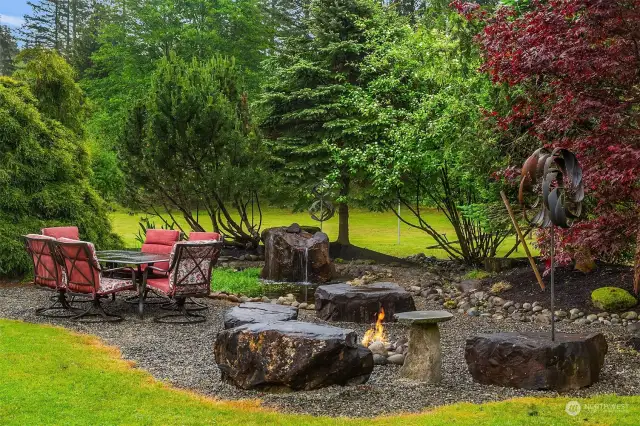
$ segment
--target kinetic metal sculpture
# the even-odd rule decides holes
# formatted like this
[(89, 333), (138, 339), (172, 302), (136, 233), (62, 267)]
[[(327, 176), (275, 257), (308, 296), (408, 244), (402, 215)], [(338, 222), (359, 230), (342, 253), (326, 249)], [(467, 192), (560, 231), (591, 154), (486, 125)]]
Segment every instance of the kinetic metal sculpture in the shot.
[[(522, 207), (524, 218), (533, 225), (544, 228), (550, 228), (551, 296), (551, 316), (552, 340), (555, 340), (554, 282), (554, 272), (555, 226), (569, 228), (573, 222), (579, 218), (582, 212), (582, 202), (584, 198), (584, 190), (582, 180), (582, 170), (575, 155), (566, 149), (557, 148), (550, 152), (542, 148), (535, 151), (525, 162), (522, 169), (522, 178), (519, 190), (519, 202)], [(527, 202), (525, 198), (528, 193), (534, 194), (537, 200), (529, 206), (533, 209), (540, 208), (532, 219), (527, 218)]]
[(315, 198), (308, 211), (312, 219), (320, 222), (321, 231), (323, 226), (323, 222), (333, 217), (335, 213), (335, 209), (332, 203), (326, 200), (328, 196), (328, 190), (325, 185), (321, 183), (315, 186), (312, 190), (312, 192)]

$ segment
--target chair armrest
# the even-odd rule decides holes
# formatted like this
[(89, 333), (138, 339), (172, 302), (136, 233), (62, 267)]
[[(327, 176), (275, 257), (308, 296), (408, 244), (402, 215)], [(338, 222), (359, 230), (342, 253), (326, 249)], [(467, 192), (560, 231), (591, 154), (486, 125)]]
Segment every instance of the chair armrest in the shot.
[(145, 272), (149, 270), (157, 271), (158, 272), (167, 273), (170, 271), (150, 265), (147, 265), (145, 269)]

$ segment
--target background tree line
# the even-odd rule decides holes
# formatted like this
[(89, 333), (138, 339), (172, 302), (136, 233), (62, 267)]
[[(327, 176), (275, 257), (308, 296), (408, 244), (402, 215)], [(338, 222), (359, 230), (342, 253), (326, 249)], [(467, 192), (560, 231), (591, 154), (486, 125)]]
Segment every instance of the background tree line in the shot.
[[(314, 185), (326, 183), (338, 208), (340, 244), (349, 244), (349, 206), (395, 211), (399, 202), (403, 207), (402, 221), (430, 235), (450, 256), (472, 264), (492, 255), (512, 231), (497, 197), (501, 188), (514, 195), (513, 183), (494, 173), (519, 164), (540, 144), (566, 144), (554, 129), (542, 141), (534, 123), (514, 114), (526, 100), (550, 99), (545, 91), (531, 92), (527, 77), (512, 82), (495, 70), (501, 53), (490, 44), (515, 39), (521, 27), (507, 25), (508, 20), (529, 20), (545, 6), (524, 1), (455, 2), (452, 8), (447, 0), (236, 0), (39, 0), (17, 36), (26, 52), (16, 60), (15, 34), (0, 30), (0, 69), (7, 75), (31, 62), (27, 52), (34, 47), (56, 50), (73, 68), (81, 91), (82, 113), (66, 117), (88, 153), (91, 186), (106, 200), (149, 212), (167, 226), (174, 226), (179, 213), (193, 230), (205, 227), (193, 209), (202, 209), (215, 229), (227, 233), (238, 246), (255, 247), (259, 242), (260, 220), (249, 220), (249, 211), (266, 202), (296, 208), (306, 208)], [(560, 0), (567, 10), (585, 10), (585, 15), (623, 10), (636, 0), (617, 0), (596, 10), (588, 0)], [(627, 258), (633, 247), (633, 231), (616, 239), (616, 246), (593, 249), (594, 253)], [(440, 234), (424, 213), (434, 207), (443, 212), (455, 231), (455, 237)], [(637, 186), (637, 172), (632, 168), (623, 174), (628, 189)], [(616, 37), (625, 28), (614, 27), (602, 37)], [(630, 189), (620, 207), (633, 200), (638, 191)], [(562, 16), (562, 7), (543, 12), (555, 18)], [(556, 83), (538, 78), (548, 88)], [(637, 19), (637, 13), (628, 12), (627, 19)]]

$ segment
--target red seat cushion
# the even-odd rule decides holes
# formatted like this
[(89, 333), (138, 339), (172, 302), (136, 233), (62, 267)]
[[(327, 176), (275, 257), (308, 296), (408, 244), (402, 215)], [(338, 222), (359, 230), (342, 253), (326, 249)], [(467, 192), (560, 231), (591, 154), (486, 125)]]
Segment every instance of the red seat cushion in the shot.
[(150, 229), (149, 228), (146, 232), (145, 244), (155, 244), (168, 246), (172, 247), (174, 243), (178, 241), (180, 237), (180, 232), (176, 230)]
[[(180, 235), (180, 231), (168, 230), (148, 229), (146, 235), (145, 242), (141, 248), (141, 252), (145, 253), (160, 254), (170, 254), (174, 244), (179, 240)], [(170, 267), (168, 262), (160, 262), (153, 265), (155, 267), (166, 270)], [(144, 271), (147, 265), (141, 265), (141, 269)]]
[(214, 241), (218, 241), (220, 238), (220, 234), (216, 232), (191, 232), (189, 235), (189, 241), (210, 241), (208, 240)]
[(41, 231), (42, 235), (50, 236), (57, 239), (60, 238), (66, 238), (74, 240), (79, 240), (79, 229), (75, 226), (69, 226), (67, 227), (55, 227), (43, 228)]
[(147, 279), (147, 288), (151, 288), (159, 291), (167, 295), (171, 295), (171, 290), (169, 282), (169, 277), (165, 278), (151, 278)]

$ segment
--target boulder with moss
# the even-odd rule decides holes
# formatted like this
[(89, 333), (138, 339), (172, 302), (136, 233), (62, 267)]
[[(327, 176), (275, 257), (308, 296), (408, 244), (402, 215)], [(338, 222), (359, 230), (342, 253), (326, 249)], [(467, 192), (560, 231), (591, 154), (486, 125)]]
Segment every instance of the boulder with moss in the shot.
[(593, 305), (596, 307), (605, 311), (618, 311), (631, 308), (637, 304), (637, 299), (627, 291), (621, 288), (615, 287), (603, 287), (593, 291), (591, 295)]

